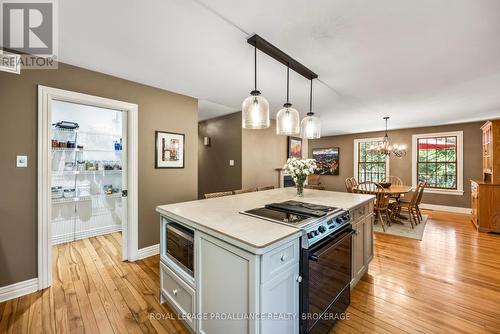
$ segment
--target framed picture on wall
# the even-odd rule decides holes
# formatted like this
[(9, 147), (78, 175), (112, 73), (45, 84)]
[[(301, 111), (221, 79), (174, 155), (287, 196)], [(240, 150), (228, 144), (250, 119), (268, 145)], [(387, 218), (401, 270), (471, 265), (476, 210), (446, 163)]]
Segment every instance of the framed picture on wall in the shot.
[(159, 131), (155, 131), (155, 168), (184, 168), (184, 164), (185, 142), (185, 135), (183, 134)]
[(298, 159), (302, 158), (302, 140), (301, 138), (293, 137), (288, 137), (288, 141), (287, 158), (293, 158), (291, 157), (298, 158)]
[(314, 174), (325, 175), (339, 175), (339, 147), (334, 147), (332, 148), (316, 148), (312, 150), (312, 158), (316, 160), (317, 168)]

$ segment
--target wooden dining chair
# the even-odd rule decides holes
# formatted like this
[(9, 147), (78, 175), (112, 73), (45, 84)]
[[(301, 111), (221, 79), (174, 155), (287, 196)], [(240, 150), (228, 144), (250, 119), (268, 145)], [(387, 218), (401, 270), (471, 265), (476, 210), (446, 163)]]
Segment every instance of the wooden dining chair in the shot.
[(353, 188), (357, 186), (358, 185), (357, 182), (354, 177), (350, 177), (345, 179), (345, 183), (346, 191), (350, 193), (354, 192), (353, 191)]
[(384, 182), (392, 183), (390, 184), (392, 185), (403, 185), (403, 183), (402, 179), (396, 176), (386, 176), (384, 180)]
[(251, 188), (242, 189), (236, 190), (232, 192), (236, 195), (239, 194), (254, 192), (258, 191), (259, 190), (255, 187)]
[(408, 200), (402, 199), (397, 202), (393, 203), (395, 211), (398, 215), (404, 213), (408, 214), (408, 220), (410, 221), (412, 229), (413, 229), (415, 225), (419, 224), (421, 222), (421, 218), (419, 216), (417, 206), (419, 195), (425, 188), (425, 183), (419, 183), (416, 190), (412, 193), (411, 199)]
[(204, 193), (205, 199), (221, 197), (233, 195), (233, 192), (231, 191), (226, 191), (224, 192), (207, 193), (205, 195)]
[(348, 193), (352, 193), (353, 192), (353, 188), (351, 184), (350, 178), (346, 178), (345, 180), (345, 184), (346, 190)]
[[(384, 182), (392, 183), (390, 184), (392, 185), (401, 186), (403, 185), (403, 181), (399, 177), (395, 176), (386, 176), (384, 180)], [(393, 201), (397, 201), (402, 197), (404, 197), (404, 194), (391, 194), (393, 195), (389, 195), (390, 200)]]
[(259, 187), (257, 189), (258, 191), (262, 191), (275, 189), (275, 186), (269, 185), (271, 186), (267, 186)]
[(307, 178), (307, 184), (310, 185), (319, 185), (321, 184), (320, 179), (320, 175), (316, 174), (309, 174)]
[(417, 200), (416, 206), (416, 210), (419, 218), (420, 218), (420, 222), (423, 221), (423, 216), (420, 209), (420, 206), (425, 188), (427, 187), (427, 181), (423, 181), (422, 186), (421, 185)]
[(351, 177), (350, 180), (351, 178), (351, 183), (353, 184), (353, 188), (354, 187), (358, 186), (358, 182), (355, 177)]
[(389, 197), (386, 193), (385, 189), (379, 184), (374, 182), (369, 181), (365, 181), (358, 184), (357, 188), (353, 188), (353, 191), (357, 193), (368, 194), (375, 195), (375, 200), (374, 209), (376, 217), (380, 222), (384, 232), (386, 231), (386, 225), (382, 216), (385, 215), (387, 219), (387, 225), (391, 227), (391, 214), (389, 208)]

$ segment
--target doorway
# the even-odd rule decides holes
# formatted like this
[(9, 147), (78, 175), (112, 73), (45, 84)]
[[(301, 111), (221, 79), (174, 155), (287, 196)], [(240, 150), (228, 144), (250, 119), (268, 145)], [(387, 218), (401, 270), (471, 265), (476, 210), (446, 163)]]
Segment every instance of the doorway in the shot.
[(50, 287), (52, 280), (51, 246), (59, 244), (109, 234), (116, 238), (121, 236), (121, 259), (134, 261), (137, 257), (137, 129), (138, 107), (134, 104), (68, 91), (43, 86), (39, 86), (38, 121), (38, 253), (39, 289)]

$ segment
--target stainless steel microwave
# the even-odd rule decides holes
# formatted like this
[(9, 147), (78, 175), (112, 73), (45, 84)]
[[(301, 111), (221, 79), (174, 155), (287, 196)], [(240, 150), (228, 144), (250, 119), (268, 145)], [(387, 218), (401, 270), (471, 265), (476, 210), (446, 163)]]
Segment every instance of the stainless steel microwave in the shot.
[(194, 231), (174, 222), (168, 222), (166, 226), (166, 232), (167, 240), (166, 244), (167, 257), (178, 265), (191, 276), (194, 277)]

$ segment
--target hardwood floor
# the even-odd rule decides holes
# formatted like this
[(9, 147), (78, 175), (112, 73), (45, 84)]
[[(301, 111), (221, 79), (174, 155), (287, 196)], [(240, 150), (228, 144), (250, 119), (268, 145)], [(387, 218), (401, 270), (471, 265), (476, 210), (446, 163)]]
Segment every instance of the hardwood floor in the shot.
[[(375, 255), (368, 272), (353, 291), (351, 304), (348, 309), (349, 319), (338, 322), (332, 333), (500, 333), (500, 235), (477, 233), (466, 215), (432, 212), (428, 212), (429, 218), (423, 241), (419, 241), (383, 234), (376, 234)], [(159, 257), (155, 256), (135, 263), (120, 262), (121, 234), (113, 234), (56, 246), (53, 247), (54, 287), (0, 304), (0, 333), (127, 333), (189, 333), (183, 324), (175, 319), (160, 319), (150, 318), (150, 313), (173, 314), (167, 306), (158, 304), (159, 269)]]
[[(0, 304), (0, 333), (149, 333), (189, 333), (182, 322), (176, 319), (167, 305), (160, 305), (158, 301), (159, 273), (159, 255), (132, 263), (121, 261), (121, 233), (106, 235), (59, 245), (52, 247), (53, 284), (51, 288), (9, 301)], [(150, 313), (157, 313), (171, 315), (171, 319), (162, 319), (150, 318)]]
[(500, 333), (500, 235), (479, 233), (473, 228), (468, 215), (428, 211), (429, 218), (422, 242), (380, 233), (375, 234), (375, 256), (367, 273), (352, 292), (351, 303), (347, 311), (351, 319), (338, 322), (332, 333)]

